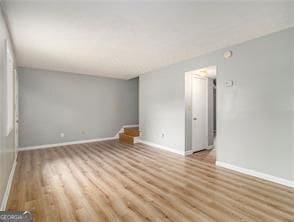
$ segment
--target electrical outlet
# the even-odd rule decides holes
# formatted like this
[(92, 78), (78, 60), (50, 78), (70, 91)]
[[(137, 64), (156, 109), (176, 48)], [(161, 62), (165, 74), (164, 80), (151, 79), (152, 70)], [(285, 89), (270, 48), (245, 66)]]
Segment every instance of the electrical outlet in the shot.
[(65, 135), (64, 133), (60, 133), (60, 137), (62, 138), (66, 136)]

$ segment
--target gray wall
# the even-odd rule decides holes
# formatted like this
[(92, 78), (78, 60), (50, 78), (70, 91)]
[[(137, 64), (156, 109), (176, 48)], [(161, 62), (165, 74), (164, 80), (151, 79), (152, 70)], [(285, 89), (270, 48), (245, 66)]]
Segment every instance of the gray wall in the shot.
[[(225, 49), (220, 50), (155, 71), (140, 76), (140, 106), (139, 110), (140, 122), (140, 128), (143, 132), (143, 139), (152, 142), (181, 151), (190, 149), (191, 133), (191, 114), (188, 110), (185, 114), (185, 105), (190, 101), (185, 101), (185, 72), (217, 64), (217, 116), (217, 159), (220, 161), (287, 179), (293, 179), (293, 133), (293, 99), (293, 68), (290, 59), (293, 54), (292, 44), (294, 33), (292, 28)], [(224, 59), (223, 54), (226, 50), (233, 50), (233, 57), (229, 59)], [(235, 86), (226, 89), (223, 83), (227, 80), (234, 80)], [(160, 137), (161, 132), (166, 132), (165, 138)]]
[[(20, 129), (19, 133), (20, 139), (20, 147), (24, 147), (73, 141), (112, 137), (118, 132), (123, 125), (138, 124), (138, 79), (126, 80), (121, 80), (66, 73), (24, 68), (19, 68), (19, 93)], [(62, 138), (59, 136), (62, 132), (66, 135)]]
[[(153, 72), (146, 74), (140, 76), (139, 99), (139, 120), (140, 130), (142, 133), (142, 139), (154, 143), (172, 148), (178, 151), (183, 151), (185, 144), (185, 105), (184, 96), (185, 86), (184, 76), (181, 66), (172, 66)], [(165, 137), (161, 137), (163, 133)]]
[(12, 131), (7, 137), (6, 132), (6, 112), (7, 108), (6, 93), (6, 69), (5, 60), (6, 54), (4, 42), (6, 38), (12, 50), (12, 47), (9, 34), (3, 18), (3, 14), (1, 10), (1, 4), (0, 7), (0, 108), (1, 106), (0, 113), (0, 204), (2, 202), (7, 185), (9, 176), (12, 168), (14, 159), (16, 154), (14, 144), (14, 128)]

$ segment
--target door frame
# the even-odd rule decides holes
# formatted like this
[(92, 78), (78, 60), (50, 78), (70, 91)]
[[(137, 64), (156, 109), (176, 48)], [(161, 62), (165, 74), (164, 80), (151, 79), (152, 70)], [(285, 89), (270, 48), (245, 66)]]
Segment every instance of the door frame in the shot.
[[(217, 74), (217, 69), (218, 71), (217, 65), (202, 65), (204, 66), (199, 66), (196, 68), (190, 71), (185, 72), (185, 80), (184, 84), (185, 88), (185, 155), (189, 155), (193, 153), (192, 144), (192, 103), (191, 105), (192, 97), (191, 99), (192, 91), (191, 93), (192, 87), (192, 76), (198, 73), (198, 71), (204, 69), (204, 68), (213, 67), (215, 68)], [(217, 87), (216, 109), (216, 113), (218, 109), (218, 99), (219, 95), (218, 93), (218, 89)], [(216, 149), (218, 137), (216, 137), (216, 140), (214, 146)], [(212, 148), (212, 146), (208, 146), (207, 149)], [(216, 77), (216, 82), (218, 78), (218, 76), (217, 75)], [(218, 118), (217, 116), (216, 123), (217, 121), (218, 123)], [(217, 123), (217, 128), (218, 128), (219, 124)], [(208, 78), (212, 78), (209, 75)]]

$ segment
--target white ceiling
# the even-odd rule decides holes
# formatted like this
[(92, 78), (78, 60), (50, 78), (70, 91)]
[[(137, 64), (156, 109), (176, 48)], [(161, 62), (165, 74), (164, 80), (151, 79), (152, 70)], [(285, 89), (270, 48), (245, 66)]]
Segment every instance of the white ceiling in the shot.
[(62, 71), (126, 79), (138, 76), (140, 74), (212, 51), (251, 39), (289, 27), (291, 14), (290, 3), (284, 2), (242, 2), (234, 3), (224, 2), (220, 3), (206, 2), (175, 2), (171, 3), (165, 2), (160, 3), (154, 2), (136, 2), (104, 3), (106, 2), (64, 0), (54, 1), (42, 0), (36, 1), (6, 1), (2, 2), (12, 36), (16, 51), (18, 65), (28, 67)]

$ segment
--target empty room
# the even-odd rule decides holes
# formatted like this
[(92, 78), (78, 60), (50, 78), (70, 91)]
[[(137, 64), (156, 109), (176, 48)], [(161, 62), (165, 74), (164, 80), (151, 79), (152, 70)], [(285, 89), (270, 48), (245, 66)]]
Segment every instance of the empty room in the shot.
[(0, 0), (0, 222), (138, 222), (142, 221), (205, 222), (294, 222), (294, 1), (106, 1), (82, 0)]

